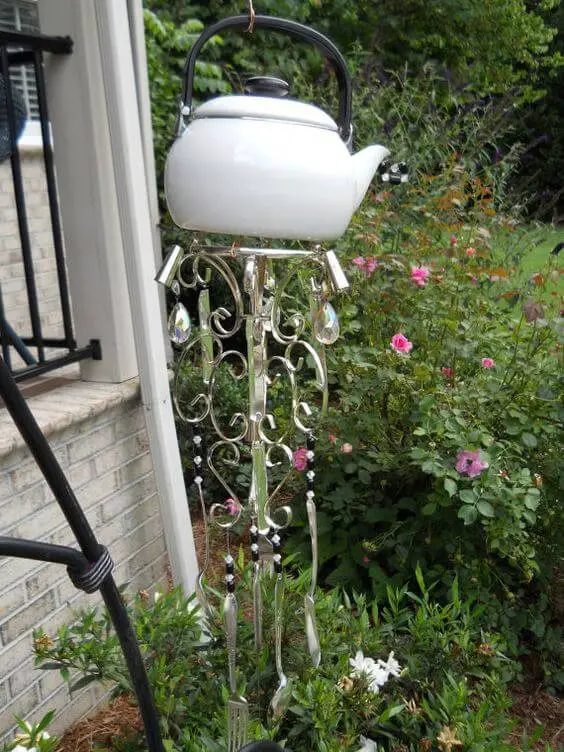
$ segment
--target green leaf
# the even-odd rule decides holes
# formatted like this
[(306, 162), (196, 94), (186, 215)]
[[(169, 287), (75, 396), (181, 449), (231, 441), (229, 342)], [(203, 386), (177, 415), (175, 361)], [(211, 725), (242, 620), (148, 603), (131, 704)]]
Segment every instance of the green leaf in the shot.
[(360, 469), (358, 473), (358, 477), (361, 483), (365, 485), (371, 485), (372, 481), (372, 477), (370, 473), (366, 470), (362, 468), (363, 469)]
[(405, 709), (403, 704), (398, 705), (390, 706), (383, 711), (380, 716), (378, 720), (379, 723), (383, 723), (402, 712)]
[(422, 594), (424, 596), (426, 595), (427, 591), (422, 571), (419, 562), (418, 562), (416, 566), (415, 573), (416, 579)]
[(477, 509), (480, 514), (485, 517), (491, 518), (495, 517), (495, 512), (494, 508), (491, 503), (485, 500), (480, 500), (477, 504)]
[(43, 670), (59, 670), (63, 668), (65, 664), (58, 662), (46, 662), (40, 664), (40, 668)]
[(464, 506), (459, 509), (458, 514), (459, 518), (464, 520), (464, 525), (471, 525), (476, 521), (478, 514), (477, 509), (473, 506)]
[(462, 502), (466, 504), (474, 504), (476, 499), (476, 495), (474, 491), (469, 489), (465, 489), (459, 492), (459, 496)]
[(447, 492), (451, 498), (457, 491), (457, 485), (455, 481), (453, 479), (449, 478), (445, 478), (444, 481), (444, 487)]
[(432, 515), (436, 511), (437, 505), (436, 503), (432, 502), (431, 502), (427, 504), (422, 508), (422, 514), (428, 516)]
[(532, 494), (532, 491), (537, 489), (533, 489), (527, 493), (524, 501), (526, 508), (534, 512), (538, 507), (540, 500), (539, 496)]
[(355, 473), (357, 469), (357, 464), (353, 462), (350, 462), (345, 465), (344, 470), (345, 473), (350, 474)]
[(418, 436), (422, 436), (426, 435), (426, 433), (425, 429), (421, 427), (417, 427), (413, 432), (414, 435)]
[(526, 446), (530, 448), (535, 448), (538, 444), (537, 438), (533, 434), (526, 432), (524, 432), (521, 437), (522, 443)]
[(89, 685), (93, 682), (98, 681), (99, 677), (92, 675), (88, 675), (82, 677), (75, 682), (69, 687), (69, 691), (72, 692), (77, 691)]

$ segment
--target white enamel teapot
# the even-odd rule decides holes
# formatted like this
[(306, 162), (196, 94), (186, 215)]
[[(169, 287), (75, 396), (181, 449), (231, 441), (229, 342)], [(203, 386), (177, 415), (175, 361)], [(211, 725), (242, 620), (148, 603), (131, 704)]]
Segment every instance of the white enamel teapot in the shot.
[(186, 62), (183, 94), (177, 125), (177, 137), (168, 154), (165, 172), (165, 191), (168, 207), (175, 224), (186, 229), (242, 236), (320, 241), (337, 238), (345, 232), (354, 212), (361, 202), (375, 173), (390, 153), (384, 146), (372, 145), (352, 156), (349, 151), (352, 138), (351, 114), (352, 84), (344, 57), (329, 39), (315, 30), (293, 21), (267, 16), (256, 16), (254, 27), (279, 31), (316, 46), (333, 66), (339, 86), (340, 98), (337, 122), (316, 106), (288, 98), (288, 85), (279, 79), (258, 76), (246, 82), (246, 94), (222, 96), (209, 100), (196, 109), (192, 108), (193, 84), (197, 56), (209, 38), (228, 28), (245, 29), (250, 21), (246, 15), (225, 18), (204, 31), (191, 49)]

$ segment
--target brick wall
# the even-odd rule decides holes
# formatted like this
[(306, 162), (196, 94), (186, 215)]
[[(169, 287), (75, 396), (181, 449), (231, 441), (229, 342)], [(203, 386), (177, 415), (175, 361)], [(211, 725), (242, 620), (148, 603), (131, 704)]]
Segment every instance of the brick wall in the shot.
[[(97, 384), (75, 381), (48, 394), (30, 399), (29, 404), (50, 442), (100, 542), (108, 547), (116, 566), (115, 575), (118, 585), (127, 582), (132, 591), (164, 581), (166, 560), (165, 545), (143, 413), (140, 405), (137, 379), (123, 384)], [(0, 560), (0, 739), (13, 729), (13, 714), (37, 719), (51, 708), (57, 709), (56, 731), (65, 728), (93, 708), (104, 692), (98, 687), (89, 687), (72, 697), (56, 672), (42, 672), (32, 666), (32, 631), (41, 625), (51, 635), (59, 625), (72, 621), (73, 611), (80, 607), (101, 602), (100, 595), (86, 595), (74, 589), (63, 566), (6, 558)], [(75, 544), (72, 534), (57, 504), (5, 410), (0, 410), (0, 534), (39, 539), (65, 545)]]
[[(42, 152), (38, 150), (20, 149), (25, 200), (43, 336), (49, 338), (59, 338), (63, 336), (62, 319), (50, 217)], [(21, 337), (32, 336), (31, 328), (14, 191), (10, 159), (0, 164), (0, 283), (6, 319)], [(13, 349), (13, 368), (20, 368), (25, 365)]]

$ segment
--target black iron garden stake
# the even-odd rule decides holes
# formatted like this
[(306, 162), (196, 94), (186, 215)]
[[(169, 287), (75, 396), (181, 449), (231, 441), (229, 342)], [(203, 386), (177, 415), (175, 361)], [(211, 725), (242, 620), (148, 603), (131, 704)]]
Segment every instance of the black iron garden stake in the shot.
[(0, 355), (0, 395), (17, 427), (34, 457), (62, 510), (74, 534), (82, 552), (72, 548), (47, 543), (0, 536), (0, 556), (10, 556), (66, 564), (70, 579), (76, 587), (90, 593), (100, 590), (119, 639), (137, 698), (144, 725), (149, 752), (164, 752), (158, 718), (138, 643), (123, 601), (112, 574), (113, 563), (107, 549), (99, 543), (65, 475), (2, 357)]

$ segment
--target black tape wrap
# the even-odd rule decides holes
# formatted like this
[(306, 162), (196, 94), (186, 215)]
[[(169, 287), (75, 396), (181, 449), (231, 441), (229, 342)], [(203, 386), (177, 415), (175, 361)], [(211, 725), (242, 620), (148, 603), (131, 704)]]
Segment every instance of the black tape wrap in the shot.
[(114, 567), (113, 561), (108, 550), (105, 546), (100, 546), (99, 557), (95, 562), (89, 564), (85, 569), (81, 570), (71, 567), (67, 567), (68, 574), (74, 586), (78, 589), (90, 594), (97, 591), (105, 580), (111, 573)]

